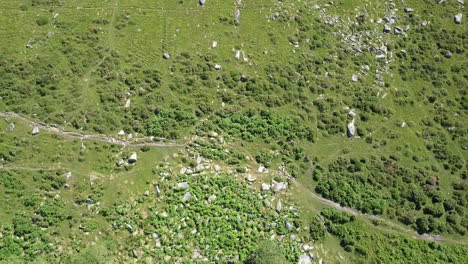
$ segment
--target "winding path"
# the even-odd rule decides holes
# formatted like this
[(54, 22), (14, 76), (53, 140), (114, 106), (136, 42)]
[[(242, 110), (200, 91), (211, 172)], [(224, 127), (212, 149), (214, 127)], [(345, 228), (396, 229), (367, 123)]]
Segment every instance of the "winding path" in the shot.
[(118, 145), (125, 147), (144, 147), (142, 146), (151, 147), (182, 147), (186, 144), (178, 144), (174, 142), (154, 142), (152, 137), (136, 138), (132, 141), (116, 139), (102, 134), (87, 134), (71, 131), (67, 131), (57, 126), (49, 125), (41, 122), (37, 122), (30, 119), (22, 116), (18, 114), (10, 112), (0, 112), (0, 117), (9, 118), (15, 118), (27, 123), (32, 126), (37, 126), (40, 130), (44, 130), (53, 133), (58, 134), (64, 137), (85, 140), (95, 141)]

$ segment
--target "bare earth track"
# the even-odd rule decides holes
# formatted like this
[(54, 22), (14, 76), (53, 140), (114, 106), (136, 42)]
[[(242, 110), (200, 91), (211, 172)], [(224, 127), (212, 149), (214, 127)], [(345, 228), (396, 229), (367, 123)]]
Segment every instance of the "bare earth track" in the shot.
[(86, 134), (72, 131), (68, 131), (64, 130), (57, 126), (51, 125), (46, 124), (41, 122), (37, 122), (27, 118), (15, 113), (7, 112), (0, 112), (0, 117), (9, 118), (16, 118), (21, 120), (33, 126), (37, 126), (40, 130), (44, 130), (53, 133), (58, 134), (67, 138), (71, 138), (85, 140), (95, 141), (118, 145), (125, 147), (141, 147), (145, 146), (150, 147), (182, 147), (186, 144), (179, 144), (172, 142), (153, 142), (154, 138), (147, 137), (137, 138), (131, 141), (116, 139), (105, 135), (99, 134)]

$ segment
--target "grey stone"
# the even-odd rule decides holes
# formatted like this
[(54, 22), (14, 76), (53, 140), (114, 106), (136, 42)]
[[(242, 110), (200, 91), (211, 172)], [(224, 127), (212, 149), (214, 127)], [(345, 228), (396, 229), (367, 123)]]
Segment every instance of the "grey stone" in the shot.
[(199, 0), (199, 4), (203, 6), (204, 4), (205, 6), (206, 1), (207, 0)]
[(182, 183), (178, 183), (177, 186), (178, 189), (185, 189), (189, 188), (189, 184), (186, 182), (180, 182)]
[(353, 117), (353, 119), (347, 126), (347, 136), (350, 138), (355, 136), (356, 128), (355, 124), (355, 120)]
[(272, 184), (272, 188), (275, 193), (277, 193), (282, 191), (286, 189), (287, 187), (287, 183), (283, 182), (278, 182), (280, 183), (276, 183)]
[(35, 126), (32, 131), (32, 134), (33, 136), (39, 134), (39, 127)]
[(192, 194), (189, 192), (187, 192), (187, 194), (186, 192), (182, 198), (182, 202), (184, 202), (188, 200), (192, 197)]
[(294, 228), (293, 224), (292, 224), (288, 221), (286, 221), (285, 226), (286, 229), (288, 230), (292, 230)]
[(460, 13), (454, 16), (454, 22), (457, 24), (461, 24), (463, 15), (464, 14)]
[(412, 8), (405, 8), (404, 11), (405, 13), (409, 13), (414, 12), (414, 9)]
[(312, 264), (312, 262), (311, 258), (307, 255), (304, 254), (300, 256), (298, 264)]
[(10, 131), (14, 130), (15, 126), (13, 123), (10, 123), (8, 127), (8, 131)]
[(135, 163), (137, 160), (137, 155), (134, 151), (134, 153), (132, 153), (128, 160), (129, 163)]
[(163, 56), (164, 59), (170, 59), (170, 55), (168, 53), (164, 53)]

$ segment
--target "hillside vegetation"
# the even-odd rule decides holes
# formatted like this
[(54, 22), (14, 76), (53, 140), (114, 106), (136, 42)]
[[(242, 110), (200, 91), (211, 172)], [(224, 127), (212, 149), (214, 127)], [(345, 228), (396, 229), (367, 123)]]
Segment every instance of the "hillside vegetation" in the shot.
[(0, 32), (0, 116), (0, 263), (113, 263), (117, 262), (160, 263), (309, 263), (462, 263), (468, 262), (468, 168), (468, 90), (467, 29), (463, 1), (448, 0), (362, 1), (193, 0), (167, 1), (134, 0), (80, 1), (54, 0), (1, 1)]

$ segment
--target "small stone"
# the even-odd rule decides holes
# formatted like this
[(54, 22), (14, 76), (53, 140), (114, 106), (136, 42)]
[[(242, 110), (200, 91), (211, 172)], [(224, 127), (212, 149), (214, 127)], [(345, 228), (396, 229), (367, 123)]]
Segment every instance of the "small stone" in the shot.
[(282, 205), (281, 200), (278, 200), (276, 207), (276, 209), (277, 213), (281, 213), (282, 207)]
[(216, 201), (217, 196), (214, 194), (212, 194), (208, 199), (208, 203), (210, 203), (211, 204), (215, 199)]
[(355, 120), (353, 117), (353, 120), (348, 124), (347, 129), (347, 134), (349, 138), (353, 137), (355, 136), (356, 128), (355, 124)]
[(255, 182), (256, 178), (256, 177), (250, 174), (246, 176), (246, 178), (249, 183), (251, 183)]
[(294, 228), (293, 224), (292, 224), (288, 221), (286, 221), (285, 226), (286, 229), (288, 230), (292, 230)]
[(410, 13), (414, 12), (414, 9), (412, 8), (405, 8), (404, 11), (406, 13)]
[(213, 41), (212, 44), (212, 48), (216, 48), (218, 46), (218, 42), (217, 41)]
[(217, 70), (221, 70), (222, 68), (222, 66), (218, 64), (215, 64), (214, 68)]
[(265, 168), (263, 165), (259, 165), (258, 171), (259, 173), (263, 173), (263, 172)]
[(192, 197), (192, 194), (189, 192), (187, 192), (187, 194), (186, 192), (182, 198), (182, 202), (184, 202), (188, 200)]
[(461, 24), (463, 15), (461, 14), (463, 13), (460, 13), (454, 16), (454, 22), (457, 24)]
[(164, 59), (170, 59), (170, 55), (168, 53), (164, 53), (163, 56)]
[(276, 193), (280, 192), (286, 189), (287, 187), (287, 183), (283, 182), (278, 182), (280, 183), (274, 183), (272, 186), (273, 191)]
[(35, 126), (32, 131), (32, 134), (33, 136), (39, 134), (39, 127), (37, 126)]
[(262, 191), (269, 191), (271, 187), (270, 186), (269, 184), (262, 183), (261, 187)]
[(391, 26), (389, 24), (385, 24), (384, 27), (383, 32), (385, 33), (389, 33), (391, 30)]
[(218, 172), (221, 170), (221, 166), (217, 164), (215, 164), (214, 167), (215, 171)]
[(207, 0), (199, 0), (199, 4), (202, 6), (205, 5), (206, 1)]
[(185, 189), (189, 188), (189, 184), (186, 182), (180, 182), (182, 183), (178, 183), (177, 186), (178, 189)]
[(307, 255), (303, 254), (305, 255), (302, 255), (300, 256), (298, 264), (312, 264), (312, 262), (311, 258)]
[(8, 131), (10, 131), (14, 130), (15, 126), (13, 123), (10, 123), (8, 127)]
[(452, 57), (452, 53), (449, 51), (445, 53), (444, 56), (446, 58), (451, 58)]
[(119, 167), (124, 165), (125, 163), (126, 162), (122, 159), (120, 159), (117, 164), (118, 167), (119, 165)]
[(351, 79), (352, 79), (353, 82), (358, 82), (358, 80), (359, 80), (357, 75), (353, 74)]

